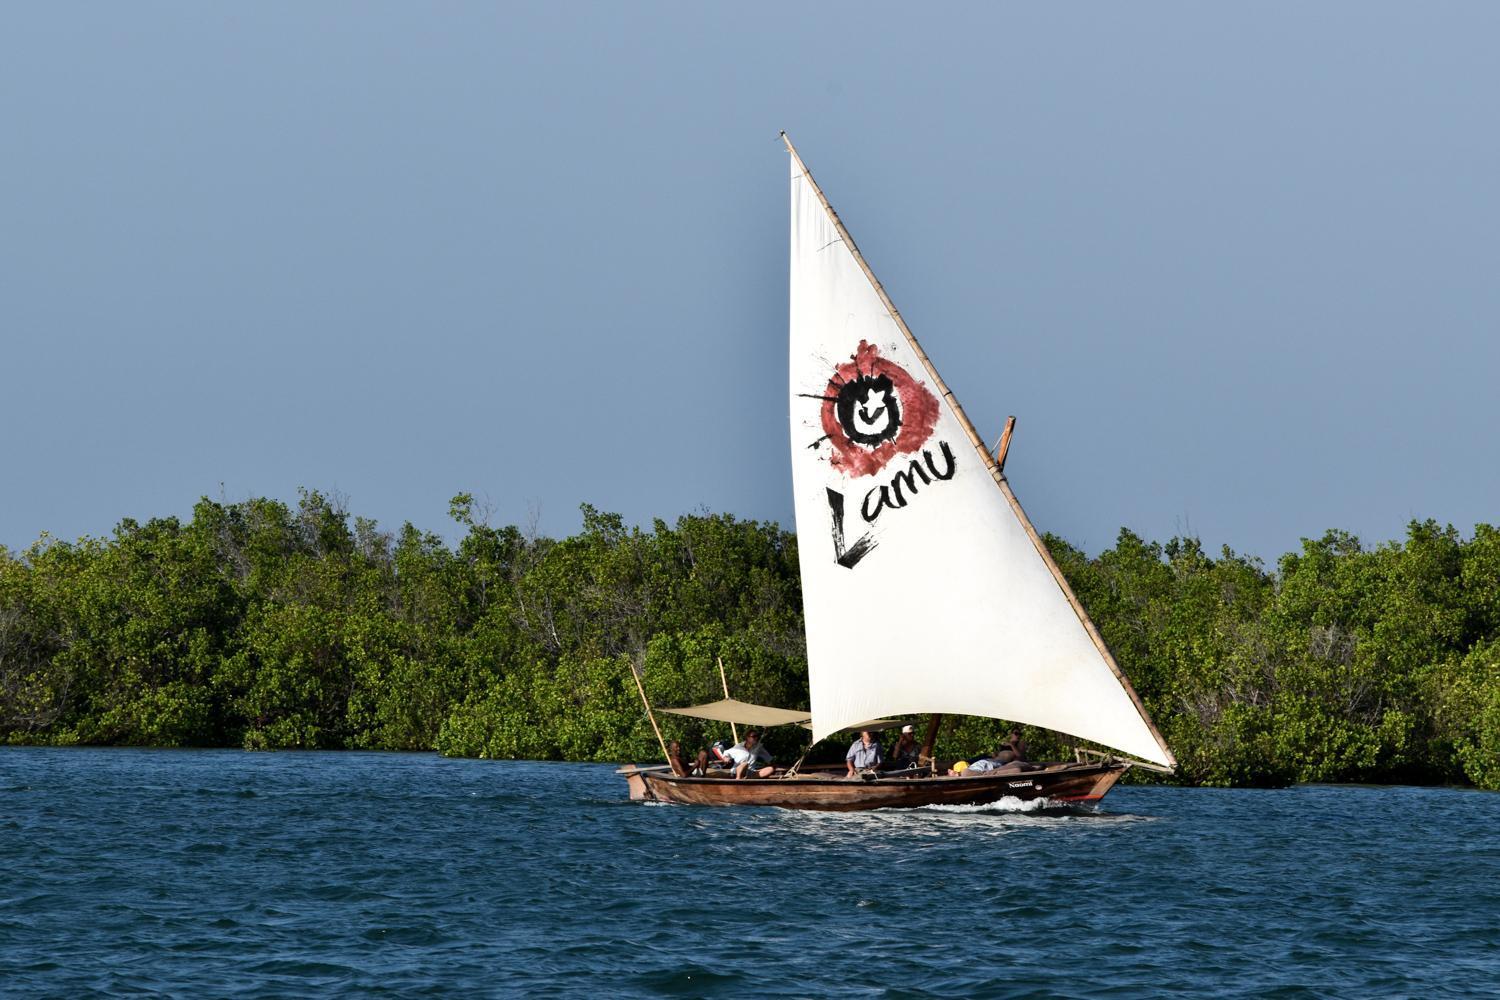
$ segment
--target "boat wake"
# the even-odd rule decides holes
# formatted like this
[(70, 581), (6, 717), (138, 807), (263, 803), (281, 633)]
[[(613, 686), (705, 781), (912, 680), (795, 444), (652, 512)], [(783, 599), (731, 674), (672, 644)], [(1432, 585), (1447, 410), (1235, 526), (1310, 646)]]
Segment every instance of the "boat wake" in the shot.
[[(1047, 797), (1024, 800), (1014, 797), (1004, 797), (995, 802), (983, 804), (937, 804), (922, 807), (914, 811), (925, 812), (969, 814), (978, 813), (1037, 813), (1047, 811), (1076, 811), (1072, 804), (1062, 803), (1053, 804)], [(1087, 809), (1089, 813), (1095, 810)]]

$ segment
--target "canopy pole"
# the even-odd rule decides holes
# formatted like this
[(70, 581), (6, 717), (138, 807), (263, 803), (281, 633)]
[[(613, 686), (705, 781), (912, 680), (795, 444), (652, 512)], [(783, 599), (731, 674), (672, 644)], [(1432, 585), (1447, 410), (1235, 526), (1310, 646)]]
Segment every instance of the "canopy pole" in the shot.
[(997, 447), (995, 461), (997, 469), (1003, 473), (1005, 462), (1011, 442), (1012, 436), (1016, 421), (1016, 417), (1012, 415), (1007, 418), (1002, 434)]
[(660, 746), (664, 759), (671, 765), (671, 758), (664, 739), (658, 726), (653, 711), (636, 668), (632, 663), (631, 668), (632, 677), (635, 681), (637, 688)]
[(1118, 665), (1095, 625), (1073, 591), (1040, 535), (1019, 503), (996, 461), (954, 394), (944, 381), (856, 245), (843, 223), (783, 130), (780, 136), (790, 154), (873, 289), (949, 407), (1001, 491), (1009, 506), (1103, 659), (1134, 704), (1142, 720), (1162, 751), (1166, 760), (1175, 768), (1176, 759), (1147, 711), (1139, 695)]
[[(716, 656), (716, 660), (721, 677), (721, 681), (725, 698), (730, 701), (731, 697), (727, 683), (727, 676), (722, 662), (722, 658)], [(740, 741), (735, 722), (731, 721), (732, 736), (737, 745)]]
[(944, 716), (943, 714), (935, 713), (931, 716), (919, 757), (919, 762), (923, 757), (930, 761), (933, 759), (933, 751), (940, 726)]

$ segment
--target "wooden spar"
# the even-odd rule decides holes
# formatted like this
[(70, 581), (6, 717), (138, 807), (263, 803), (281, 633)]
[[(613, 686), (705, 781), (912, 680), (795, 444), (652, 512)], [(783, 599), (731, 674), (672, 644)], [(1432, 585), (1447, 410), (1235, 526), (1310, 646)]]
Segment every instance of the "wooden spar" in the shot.
[[(721, 681), (725, 698), (728, 701), (731, 697), (727, 683), (727, 676), (722, 661), (722, 657), (715, 657), (721, 677)], [(740, 741), (737, 731), (737, 727), (735, 723), (731, 721), (732, 736), (737, 745)]]
[(653, 711), (646, 694), (640, 676), (632, 664), (631, 672), (646, 710), (653, 729), (659, 742), (665, 760), (671, 765), (671, 757), (666, 744), (655, 719)]
[(995, 463), (998, 470), (1003, 474), (1005, 462), (1011, 442), (1016, 419), (1013, 415), (1007, 418), (1001, 437), (996, 450)]
[(1176, 760), (1137, 693), (1118, 665), (1092, 621), (1072, 590), (1059, 567), (1013, 493), (993, 455), (901, 315), (786, 134), (783, 130), (780, 136), (793, 160), (824, 208), (840, 237), (919, 360), (962, 427), (1065, 597), (1109, 668), (1133, 702), (1140, 716), (1170, 764), (1175, 768)]
[(924, 758), (931, 760), (933, 756), (933, 751), (940, 726), (944, 716), (940, 713), (935, 713), (931, 716), (919, 757), (919, 762)]

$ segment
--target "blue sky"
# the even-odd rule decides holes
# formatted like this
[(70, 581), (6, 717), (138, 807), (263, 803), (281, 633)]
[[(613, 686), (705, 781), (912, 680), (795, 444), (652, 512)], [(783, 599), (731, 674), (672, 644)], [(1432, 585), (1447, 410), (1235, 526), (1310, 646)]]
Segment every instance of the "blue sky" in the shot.
[(460, 3), (8, 5), (0, 59), (0, 544), (108, 532), (119, 518), (188, 512), (198, 495), (294, 497), (298, 485), (344, 492), (356, 513), (447, 531), (447, 498), (464, 489), (490, 500), (497, 521), (524, 521), (534, 507), (549, 534), (574, 530), (580, 500), (642, 520), (705, 508), (791, 523), (786, 397), (786, 164), (776, 131), (786, 128), (925, 347), (984, 434), (1020, 417), (1007, 472), (1036, 524), (1097, 552), (1125, 525), (1152, 538), (1187, 532), (1270, 558), (1331, 526), (1377, 540), (1399, 536), (1411, 516), (1471, 525), (1500, 518), (1499, 353), (1500, 8), (1489, 4), (1147, 5), (680, 5)]

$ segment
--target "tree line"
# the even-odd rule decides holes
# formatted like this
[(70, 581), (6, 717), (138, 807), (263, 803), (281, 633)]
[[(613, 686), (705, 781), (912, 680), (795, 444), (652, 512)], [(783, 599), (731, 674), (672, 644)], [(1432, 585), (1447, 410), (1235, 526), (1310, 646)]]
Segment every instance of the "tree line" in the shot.
[[(432, 750), (466, 756), (613, 761), (660, 756), (631, 675), (636, 671), (655, 705), (679, 705), (721, 698), (718, 659), (741, 700), (793, 708), (808, 705), (796, 537), (775, 525), (704, 513), (640, 528), (585, 504), (581, 531), (557, 540), (513, 526), (492, 526), (467, 493), (454, 498), (449, 512), (463, 533), (455, 546), (408, 523), (394, 533), (349, 512), (340, 498), (303, 490), (295, 506), (264, 498), (231, 503), (201, 499), (189, 519), (122, 520), (110, 537), (63, 541), (44, 535), (23, 552), (0, 551), (0, 741), (17, 744)], [(1210, 555), (1193, 537), (1151, 543), (1123, 529), (1112, 548), (1092, 557), (1051, 535), (1045, 540), (1180, 760), (1180, 783), (1261, 787), (1299, 781), (1447, 782), (1500, 789), (1500, 530), (1481, 523), (1468, 538), (1452, 527), (1413, 520), (1403, 541), (1367, 547), (1347, 533), (1332, 530), (1269, 566), (1228, 549)], [(939, 755), (962, 756), (997, 744), (1006, 722), (957, 717), (941, 730)], [(696, 749), (729, 727), (659, 715), (665, 733)], [(1071, 740), (1028, 729), (1032, 753), (1067, 754)], [(770, 748), (795, 757), (803, 732), (772, 730)]]

